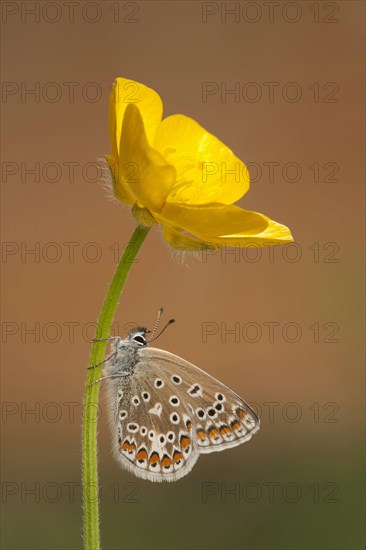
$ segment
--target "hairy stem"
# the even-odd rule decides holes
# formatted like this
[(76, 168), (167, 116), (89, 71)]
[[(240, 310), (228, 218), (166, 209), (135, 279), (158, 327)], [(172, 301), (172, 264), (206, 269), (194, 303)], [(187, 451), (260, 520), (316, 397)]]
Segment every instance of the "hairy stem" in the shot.
[[(102, 365), (88, 370), (84, 397), (82, 443), (82, 470), (84, 525), (84, 550), (100, 550), (99, 520), (99, 496), (97, 450), (97, 430), (99, 390), (99, 384), (91, 384), (101, 376)], [(137, 226), (122, 256), (106, 294), (97, 326), (95, 338), (107, 338), (110, 334), (111, 327), (119, 300), (130, 270), (141, 247), (151, 227)], [(90, 366), (96, 365), (102, 361), (105, 355), (106, 341), (93, 342), (90, 358)]]

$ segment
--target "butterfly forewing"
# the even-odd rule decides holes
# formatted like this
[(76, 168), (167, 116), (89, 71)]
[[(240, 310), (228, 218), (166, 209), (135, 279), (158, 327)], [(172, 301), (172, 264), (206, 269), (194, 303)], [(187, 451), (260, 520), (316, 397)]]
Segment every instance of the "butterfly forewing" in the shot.
[[(259, 419), (251, 407), (239, 396), (229, 388), (216, 379), (192, 364), (169, 352), (154, 348), (145, 348), (140, 352), (141, 360), (147, 363), (154, 373), (159, 373), (162, 379), (166, 381), (165, 401), (170, 402), (173, 396), (178, 397), (180, 404), (180, 408), (185, 408), (192, 424), (192, 432), (193, 444), (197, 446), (199, 453), (208, 453), (222, 450), (236, 446), (249, 440), (259, 428)], [(172, 392), (168, 395), (168, 390)]]

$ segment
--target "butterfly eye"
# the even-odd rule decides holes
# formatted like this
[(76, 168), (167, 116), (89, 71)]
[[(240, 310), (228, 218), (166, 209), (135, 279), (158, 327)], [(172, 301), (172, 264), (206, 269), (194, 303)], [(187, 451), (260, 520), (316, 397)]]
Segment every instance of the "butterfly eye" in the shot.
[(143, 336), (139, 335), (137, 335), (133, 337), (134, 341), (135, 341), (141, 345), (146, 345), (146, 340)]

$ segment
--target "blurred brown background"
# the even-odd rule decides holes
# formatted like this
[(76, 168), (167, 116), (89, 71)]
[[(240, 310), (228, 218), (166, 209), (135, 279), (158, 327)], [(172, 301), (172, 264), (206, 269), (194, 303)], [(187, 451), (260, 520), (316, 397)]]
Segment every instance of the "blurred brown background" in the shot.
[[(110, 436), (102, 407), (99, 437), (102, 537), (104, 549), (363, 549), (363, 300), (362, 279), (363, 252), (364, 52), (364, 2), (214, 2), (106, 1), (69, 3), (63, 2), (3, 2), (2, 107), (3, 147), (2, 170), (3, 215), (2, 236), (3, 299), (2, 304), (2, 429), (3, 549), (81, 549), (80, 452), (81, 403), (93, 329), (116, 260), (135, 226), (128, 210), (106, 200), (95, 161), (109, 151), (108, 124), (108, 92), (116, 75), (143, 82), (161, 93), (165, 116), (181, 112), (194, 118), (233, 149), (251, 168), (252, 188), (239, 204), (264, 213), (292, 228), (297, 245), (254, 253), (222, 251), (201, 261), (188, 257), (184, 266), (172, 257), (157, 228), (150, 233), (125, 289), (116, 318), (116, 332), (124, 335), (129, 322), (151, 326), (160, 305), (179, 321), (160, 338), (158, 345), (182, 356), (215, 375), (260, 409), (263, 427), (248, 445), (201, 458), (189, 476), (175, 484), (157, 485), (137, 479), (120, 469), (110, 454)], [(239, 96), (224, 93), (236, 87)], [(236, 336), (225, 332), (234, 328), (239, 332)], [(215, 334), (205, 337), (208, 326)]]

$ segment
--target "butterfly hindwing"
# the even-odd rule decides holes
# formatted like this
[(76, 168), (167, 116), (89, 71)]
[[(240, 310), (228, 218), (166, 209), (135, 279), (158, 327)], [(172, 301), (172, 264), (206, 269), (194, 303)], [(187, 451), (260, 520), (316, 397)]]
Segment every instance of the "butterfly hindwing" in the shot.
[(118, 441), (115, 447), (115, 454), (122, 465), (139, 477), (152, 481), (174, 481), (186, 475), (192, 468), (198, 457), (197, 447), (194, 443), (192, 425), (190, 418), (185, 409), (181, 409), (174, 401), (170, 404), (165, 398), (167, 388), (164, 381), (160, 378), (154, 366), (143, 362), (135, 366), (134, 373), (122, 380), (118, 386), (117, 393), (117, 403), (113, 413), (112, 424), (117, 425)]

